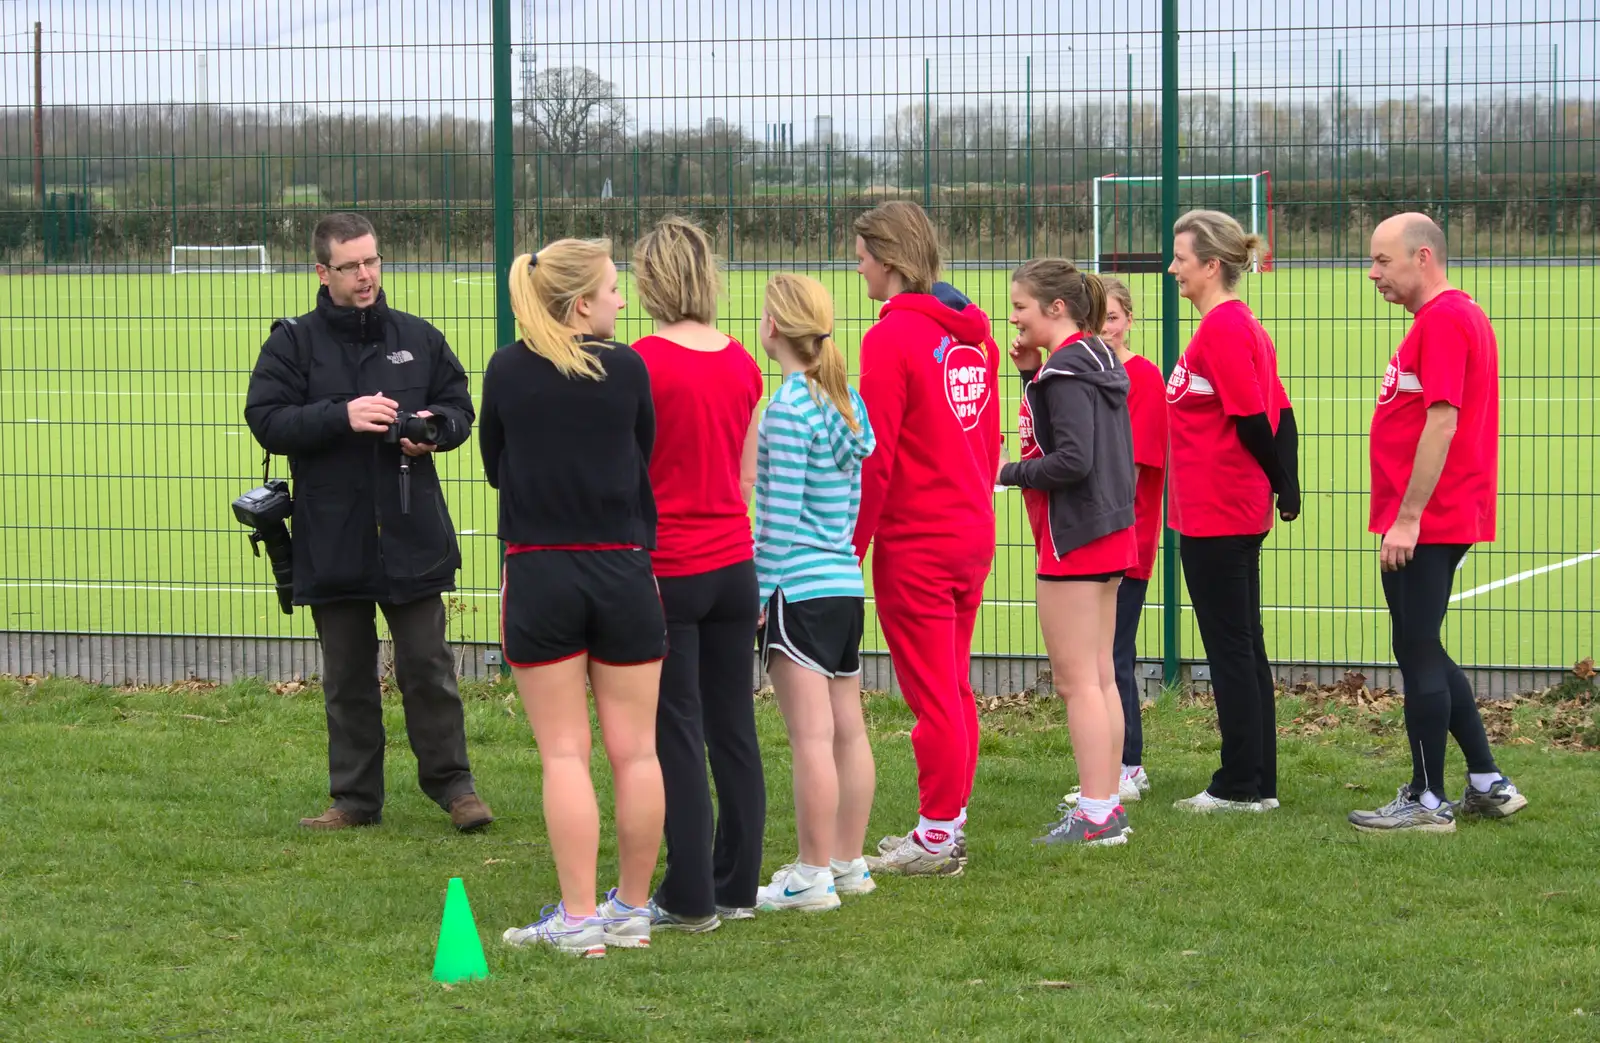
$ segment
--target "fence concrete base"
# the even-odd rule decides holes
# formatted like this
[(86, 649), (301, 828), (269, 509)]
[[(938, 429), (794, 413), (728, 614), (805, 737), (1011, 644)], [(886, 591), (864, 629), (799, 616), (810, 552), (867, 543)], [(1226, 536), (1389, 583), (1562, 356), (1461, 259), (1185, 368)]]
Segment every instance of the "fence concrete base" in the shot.
[[(247, 678), (277, 681), (314, 679), (321, 671), (321, 651), (316, 639), (296, 638), (95, 634), (0, 631), (0, 675), (66, 676), (103, 684), (167, 685), (194, 679), (227, 683)], [(990, 696), (1050, 688), (1048, 663), (1040, 657), (974, 657), (970, 674), (975, 691)], [(1492, 666), (1464, 668), (1480, 697), (1499, 698), (1550, 687), (1569, 674), (1563, 668)], [(1308, 678), (1318, 684), (1336, 683), (1351, 669), (1365, 674), (1368, 688), (1401, 687), (1399, 672), (1392, 664), (1360, 664), (1275, 662), (1275, 676), (1291, 686)], [(486, 644), (455, 644), (460, 673), (464, 678), (487, 679), (498, 674), (498, 646)], [(898, 693), (888, 656), (880, 652), (863, 653), (863, 685), (866, 689)], [(1159, 660), (1141, 660), (1136, 669), (1144, 698), (1153, 699), (1160, 694), (1162, 672)], [(1181, 682), (1203, 691), (1209, 689), (1209, 670), (1203, 661), (1182, 663)], [(380, 645), (380, 662), (391, 659), (387, 642)], [(753, 669), (753, 681), (760, 683), (758, 662)]]

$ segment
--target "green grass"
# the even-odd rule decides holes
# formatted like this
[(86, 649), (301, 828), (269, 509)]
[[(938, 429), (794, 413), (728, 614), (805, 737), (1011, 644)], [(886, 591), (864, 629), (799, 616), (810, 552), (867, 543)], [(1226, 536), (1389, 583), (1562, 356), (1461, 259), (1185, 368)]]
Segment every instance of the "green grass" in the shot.
[[(1068, 738), (1055, 703), (986, 716), (967, 875), (951, 880), (882, 880), (879, 891), (826, 915), (768, 915), (702, 937), (660, 936), (651, 952), (615, 952), (601, 963), (501, 946), (499, 931), (529, 921), (557, 892), (539, 806), (539, 768), (522, 715), (503, 690), (477, 689), (468, 700), (468, 733), (478, 784), (501, 818), (486, 834), (459, 836), (417, 790), (396, 704), (388, 706), (390, 800), (382, 827), (339, 835), (304, 835), (293, 821), (325, 807), (321, 693), (278, 694), (255, 682), (209, 691), (127, 692), (50, 679), (33, 686), (0, 680), (0, 1039), (406, 1039), (769, 1040), (926, 1038), (978, 1039), (1593, 1040), (1600, 1010), (1600, 898), (1592, 885), (1600, 783), (1595, 756), (1524, 744), (1497, 751), (1533, 803), (1507, 823), (1463, 823), (1456, 836), (1362, 837), (1342, 821), (1349, 808), (1383, 803), (1410, 768), (1392, 712), (1384, 729), (1347, 724), (1281, 743), (1284, 809), (1263, 817), (1196, 820), (1169, 807), (1205, 784), (1217, 753), (1209, 708), (1169, 703), (1146, 711), (1153, 796), (1132, 809), (1137, 835), (1122, 849), (1044, 853), (1028, 844), (1071, 781)], [(880, 790), (869, 842), (914, 820), (915, 787), (904, 706), (882, 697), (868, 701)], [(491, 979), (446, 990), (429, 977), (447, 879), (463, 876), (488, 954)], [(794, 856), (788, 749), (772, 703), (758, 706), (770, 798), (765, 860), (768, 871)], [(610, 843), (600, 853), (602, 888), (616, 869)], [(1279, 708), (1286, 726), (1302, 707), (1286, 697)], [(603, 806), (610, 781), (596, 757)]]
[[(272, 316), (303, 312), (316, 285), (307, 273), (265, 276), (12, 276), (0, 291), (0, 425), (6, 434), (8, 463), (0, 477), (0, 578), (7, 629), (309, 635), (309, 619), (276, 612), (265, 562), (253, 558), (227, 504), (259, 476), (260, 454), (240, 417), (246, 379)], [(1500, 540), (1469, 555), (1455, 588), (1461, 593), (1521, 577), (1458, 602), (1451, 619), (1448, 643), (1460, 661), (1472, 664), (1567, 664), (1596, 650), (1590, 591), (1600, 584), (1600, 559), (1574, 560), (1599, 548), (1596, 388), (1600, 370), (1595, 268), (1461, 268), (1457, 274), (1494, 317), (1501, 341), (1504, 401)], [(1390, 654), (1373, 539), (1366, 535), (1366, 431), (1378, 381), (1405, 326), (1404, 314), (1379, 300), (1356, 269), (1290, 269), (1245, 279), (1242, 289), (1275, 338), (1303, 435), (1304, 518), (1268, 539), (1264, 582), (1269, 648), (1276, 658), (1341, 662), (1388, 661)], [(493, 501), (472, 446), (440, 462), (464, 549), (463, 604), (451, 634), (458, 639), (493, 640), (498, 585)], [(1000, 548), (979, 627), (977, 651), (1003, 654), (1041, 653), (1032, 603), (1032, 547), (1020, 501), (1009, 492), (998, 496)], [(476, 382), (494, 345), (491, 276), (390, 271), (385, 282), (393, 304), (429, 318), (446, 332)], [(822, 273), (838, 299), (837, 333), (851, 355), (876, 312), (853, 272)], [(765, 271), (735, 271), (723, 312), (723, 328), (752, 346)], [(1006, 273), (958, 270), (950, 275), (988, 310), (1004, 343)], [(1158, 278), (1132, 278), (1143, 320), (1134, 347), (1160, 357)], [(1159, 655), (1161, 593), (1157, 584), (1140, 651)], [(1019, 385), (1008, 373), (1002, 381), (1004, 425), (1013, 431)], [(619, 334), (633, 339), (649, 331), (648, 320), (634, 303)], [(1181, 625), (1184, 654), (1201, 654), (1187, 611)], [(1194, 324), (1185, 303), (1183, 337)], [(883, 647), (874, 628), (867, 647)]]

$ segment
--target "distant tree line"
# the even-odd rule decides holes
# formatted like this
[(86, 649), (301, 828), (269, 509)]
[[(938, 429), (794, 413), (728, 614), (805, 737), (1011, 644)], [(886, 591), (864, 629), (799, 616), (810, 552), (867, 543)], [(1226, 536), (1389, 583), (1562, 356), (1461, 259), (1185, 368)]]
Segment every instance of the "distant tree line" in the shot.
[[(800, 128), (802, 141), (762, 142), (748, 129), (715, 118), (697, 127), (638, 128), (615, 86), (582, 67), (541, 71), (531, 96), (520, 101), (513, 143), (519, 224), (529, 235), (601, 231), (627, 241), (648, 213), (694, 210), (744, 252), (822, 251), (837, 245), (851, 213), (889, 194), (928, 199), (953, 243), (1077, 242), (1090, 223), (1087, 188), (1097, 174), (1159, 174), (1161, 127), (1155, 102), (1109, 93), (1066, 104), (999, 96), (959, 105), (907, 106), (864, 138)], [(491, 126), (456, 116), (356, 116), (282, 107), (208, 108), (177, 105), (47, 109), (45, 170), (48, 193), (83, 210), (94, 254), (130, 257), (161, 256), (171, 242), (259, 242), (298, 254), (315, 213), (335, 206), (384, 211), (387, 243), (402, 255), (459, 259), (485, 256), (493, 193)], [(1348, 224), (1400, 200), (1446, 207), (1460, 226), (1576, 243), (1592, 240), (1600, 114), (1596, 102), (1535, 95), (1443, 104), (1426, 95), (1367, 102), (1338, 91), (1296, 100), (1234, 102), (1226, 93), (1185, 93), (1181, 100), (1180, 148), (1184, 174), (1271, 172), (1280, 254), (1291, 232), (1311, 251), (1335, 249)], [(31, 259), (62, 223), (34, 202), (30, 112), (13, 107), (0, 115), (0, 254), (12, 262)], [(1129, 192), (1122, 228), (1130, 240), (1150, 232), (1156, 194)]]

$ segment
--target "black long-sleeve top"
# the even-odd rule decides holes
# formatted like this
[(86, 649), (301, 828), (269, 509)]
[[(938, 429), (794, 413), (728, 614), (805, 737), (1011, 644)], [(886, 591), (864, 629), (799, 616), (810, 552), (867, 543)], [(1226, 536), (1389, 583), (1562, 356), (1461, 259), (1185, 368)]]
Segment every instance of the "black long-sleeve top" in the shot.
[(520, 341), (498, 348), (486, 368), (478, 419), (480, 448), (487, 479), (500, 493), (498, 536), (509, 544), (540, 546), (626, 545), (654, 550), (657, 514), (648, 473), (655, 436), (655, 419), (646, 364), (631, 347), (585, 335), (582, 345), (603, 363), (605, 378), (568, 377)]

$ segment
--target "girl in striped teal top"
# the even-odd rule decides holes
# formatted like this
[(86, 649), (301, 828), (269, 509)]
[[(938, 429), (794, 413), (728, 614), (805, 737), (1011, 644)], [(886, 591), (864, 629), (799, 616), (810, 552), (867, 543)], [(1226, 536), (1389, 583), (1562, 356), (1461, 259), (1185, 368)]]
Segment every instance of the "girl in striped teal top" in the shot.
[(861, 711), (859, 649), (864, 623), (864, 585), (852, 541), (861, 494), (861, 467), (875, 445), (862, 400), (848, 385), (844, 357), (832, 337), (833, 305), (826, 289), (813, 279), (782, 272), (768, 282), (760, 332), (763, 348), (781, 367), (784, 380), (772, 397), (759, 429), (755, 538), (757, 576), (764, 605), (760, 648), (787, 725), (793, 757), (799, 860), (782, 868), (758, 894), (759, 910), (823, 910), (839, 907), (839, 893), (866, 893), (875, 887), (862, 854), (875, 786), (875, 772)]

